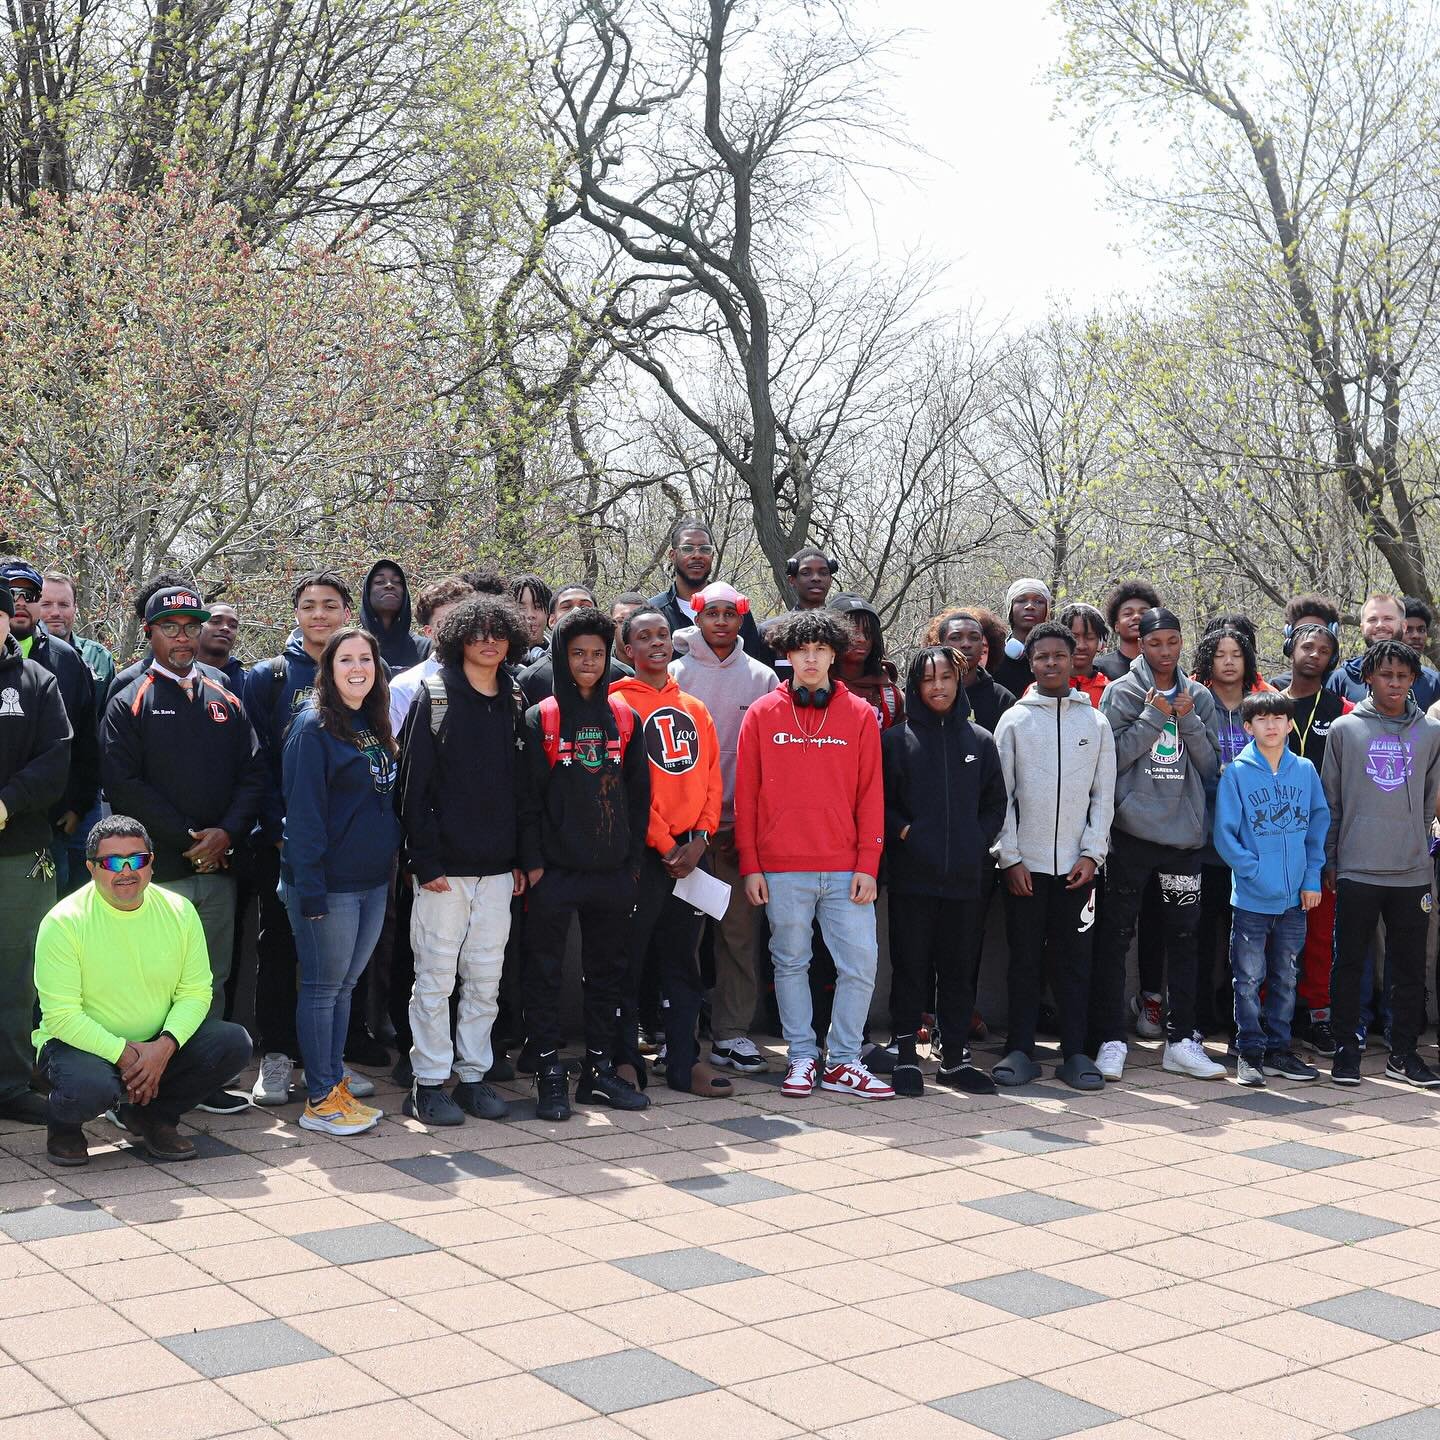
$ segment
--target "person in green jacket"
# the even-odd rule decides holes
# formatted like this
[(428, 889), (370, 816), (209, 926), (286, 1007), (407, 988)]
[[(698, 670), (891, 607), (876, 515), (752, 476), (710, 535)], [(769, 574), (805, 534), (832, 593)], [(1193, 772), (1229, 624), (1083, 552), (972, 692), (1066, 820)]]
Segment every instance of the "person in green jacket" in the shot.
[(251, 1057), (251, 1039), (241, 1026), (207, 1017), (213, 996), (204, 931), (194, 906), (184, 898), (149, 882), (154, 847), (141, 823), (115, 814), (94, 826), (87, 841), (87, 865), (92, 881), (57, 904), (42, 920), (36, 940), (35, 981), (41, 1020), (33, 1035), (40, 1071), (50, 1083), (47, 1155), (57, 1165), (78, 1167), (89, 1160), (84, 1123), (106, 1112), (154, 1157), (170, 1163), (195, 1158), (195, 1146), (176, 1129), (180, 1117), (246, 1066)]

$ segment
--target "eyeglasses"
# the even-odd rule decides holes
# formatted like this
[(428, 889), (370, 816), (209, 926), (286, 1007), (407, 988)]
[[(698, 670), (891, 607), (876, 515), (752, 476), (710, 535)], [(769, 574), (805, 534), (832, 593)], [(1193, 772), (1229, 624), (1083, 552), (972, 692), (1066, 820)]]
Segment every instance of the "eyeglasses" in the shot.
[(152, 628), (157, 630), (167, 638), (173, 639), (182, 636), (193, 639), (198, 638), (202, 630), (202, 623), (198, 621), (191, 621), (183, 623), (175, 621), (163, 620), (154, 623)]
[(715, 554), (715, 548), (710, 545), (701, 545), (683, 544), (677, 547), (677, 553), (686, 556), (699, 556), (710, 557)]
[(101, 868), (111, 873), (119, 873), (129, 870), (138, 871), (149, 867), (153, 859), (153, 852), (137, 852), (132, 854), (98, 857), (95, 862)]

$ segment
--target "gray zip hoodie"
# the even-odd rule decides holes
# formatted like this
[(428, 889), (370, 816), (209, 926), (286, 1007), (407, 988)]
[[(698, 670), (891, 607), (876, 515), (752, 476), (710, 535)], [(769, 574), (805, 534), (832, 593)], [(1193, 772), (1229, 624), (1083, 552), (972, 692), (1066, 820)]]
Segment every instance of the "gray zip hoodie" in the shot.
[(1181, 849), (1198, 849), (1208, 838), (1206, 791), (1218, 775), (1220, 760), (1213, 698), (1207, 688), (1179, 673), (1176, 678), (1195, 703), (1192, 711), (1170, 726), (1160, 711), (1146, 702), (1147, 693), (1156, 686), (1153, 674), (1142, 653), (1125, 675), (1109, 684), (1103, 692), (1099, 711), (1109, 720), (1114, 736), (1117, 773), (1114, 827), (1137, 838)]
[(1080, 690), (1058, 699), (1044, 696), (1033, 685), (999, 720), (994, 735), (1008, 796), (1006, 815), (993, 852), (1002, 869), (1023, 862), (1031, 872), (1066, 876), (1082, 855), (1101, 865), (1106, 856), (1113, 809), (1116, 770), (1114, 738), (1109, 724)]
[(1326, 867), (1336, 871), (1338, 878), (1391, 887), (1430, 885), (1433, 881), (1429, 845), (1430, 824), (1440, 789), (1440, 725), (1426, 717), (1411, 699), (1401, 717), (1383, 716), (1368, 695), (1354, 710), (1333, 722), (1327, 741), (1321, 779), (1331, 814), (1326, 843)]
[(740, 727), (747, 709), (780, 684), (775, 672), (746, 653), (740, 642), (724, 660), (717, 656), (705, 640), (697, 625), (677, 631), (672, 638), (677, 644), (677, 655), (668, 669), (683, 691), (702, 701), (712, 716), (718, 737), (723, 790), (721, 827), (727, 829), (734, 825), (735, 767)]

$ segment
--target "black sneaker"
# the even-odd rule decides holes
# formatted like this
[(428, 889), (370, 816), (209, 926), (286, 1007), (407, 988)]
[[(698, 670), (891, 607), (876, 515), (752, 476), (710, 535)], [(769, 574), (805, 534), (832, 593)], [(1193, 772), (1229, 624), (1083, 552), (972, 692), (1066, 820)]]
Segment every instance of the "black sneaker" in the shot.
[(540, 1062), (538, 1053), (531, 1041), (527, 1039), (522, 1046), (515, 1062), (516, 1071), (522, 1075), (537, 1075), (540, 1071)]
[(894, 1065), (890, 1078), (891, 1086), (896, 1096), (911, 1097), (919, 1097), (924, 1095), (923, 1075), (919, 1064), (901, 1060)]
[(503, 1052), (496, 1052), (494, 1062), (484, 1077), (486, 1082), (505, 1083), (514, 1081), (516, 1077), (516, 1070), (514, 1065)]
[(403, 1103), (402, 1108), (404, 1114), (428, 1126), (439, 1127), (459, 1126), (464, 1124), (465, 1114), (442, 1086), (416, 1083)]
[(1313, 1081), (1319, 1078), (1319, 1070), (1301, 1061), (1289, 1051), (1267, 1054), (1263, 1061), (1263, 1073), (1267, 1076), (1277, 1077), (1300, 1082)]
[(477, 1118), (489, 1120), (505, 1120), (509, 1113), (508, 1104), (485, 1082), (460, 1082), (454, 1088), (452, 1099), (463, 1111)]
[(1424, 1063), (1416, 1052), (1412, 1051), (1408, 1055), (1402, 1056), (1392, 1054), (1386, 1065), (1385, 1074), (1387, 1078), (1404, 1081), (1419, 1088), (1433, 1088), (1440, 1087), (1440, 1077)]
[(1240, 1054), (1237, 1058), (1237, 1067), (1236, 1078), (1239, 1085), (1249, 1088), (1264, 1088), (1266, 1084), (1263, 1057), (1258, 1053)]
[(649, 1097), (618, 1075), (612, 1062), (602, 1068), (587, 1065), (582, 1069), (576, 1088), (575, 1096), (577, 1103), (600, 1103), (619, 1110), (636, 1111), (647, 1108), (650, 1103)]
[(347, 1037), (343, 1053), (344, 1060), (351, 1063), (376, 1068), (382, 1068), (390, 1064), (389, 1050), (365, 1027), (361, 1027)]
[(568, 1089), (568, 1072), (564, 1062), (558, 1059), (552, 1059), (541, 1065), (536, 1076), (537, 1098), (536, 1118), (548, 1121), (563, 1121), (571, 1118)]
[(251, 1099), (249, 1095), (242, 1095), (224, 1090), (218, 1090), (198, 1103), (195, 1108), (208, 1113), (222, 1115), (233, 1115), (243, 1113), (251, 1107)]
[(1326, 1057), (1333, 1056), (1336, 1050), (1336, 1041), (1328, 1020), (1311, 1020), (1296, 1024), (1293, 1033), (1294, 1039), (1321, 1055)]
[(390, 1080), (402, 1089), (410, 1089), (414, 1083), (414, 1076), (409, 1051), (404, 1051), (400, 1056), (390, 1073)]
[(892, 1073), (897, 1060), (897, 1050), (893, 1041), (888, 1046), (872, 1045), (862, 1054), (861, 1063), (875, 1075), (888, 1075)]
[(1334, 1084), (1345, 1086), (1358, 1086), (1361, 1080), (1360, 1065), (1361, 1053), (1357, 1043), (1339, 1044), (1332, 1059), (1331, 1079)]
[(949, 1056), (943, 1057), (936, 1078), (938, 1084), (964, 1093), (977, 1094), (998, 1094), (996, 1084), (990, 1075), (973, 1064), (970, 1048), (967, 1044), (961, 1051), (958, 1062), (952, 1064)]

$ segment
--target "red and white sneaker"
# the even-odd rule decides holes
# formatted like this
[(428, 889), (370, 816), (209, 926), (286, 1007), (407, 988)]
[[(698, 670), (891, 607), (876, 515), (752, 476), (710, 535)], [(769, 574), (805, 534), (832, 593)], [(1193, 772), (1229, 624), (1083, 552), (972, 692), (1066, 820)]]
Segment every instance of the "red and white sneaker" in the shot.
[(794, 1060), (789, 1063), (781, 1089), (783, 1095), (795, 1097), (809, 1096), (814, 1089), (817, 1075), (817, 1062), (812, 1058)]
[(823, 1074), (821, 1089), (851, 1094), (873, 1099), (894, 1098), (895, 1092), (891, 1085), (876, 1076), (861, 1063), (843, 1063), (827, 1067)]

